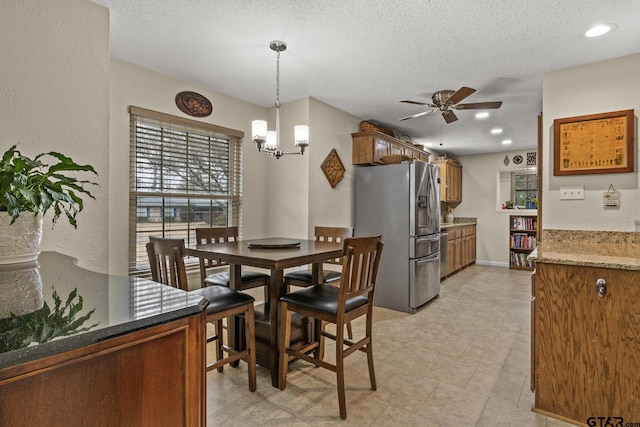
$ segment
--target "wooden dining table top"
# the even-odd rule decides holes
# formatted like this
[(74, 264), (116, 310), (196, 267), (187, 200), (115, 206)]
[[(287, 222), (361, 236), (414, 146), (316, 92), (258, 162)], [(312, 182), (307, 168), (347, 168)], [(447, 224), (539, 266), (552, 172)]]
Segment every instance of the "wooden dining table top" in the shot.
[(251, 247), (254, 242), (266, 242), (270, 240), (282, 238), (239, 240), (234, 242), (203, 244), (197, 244), (186, 248), (187, 255), (204, 258), (211, 257), (230, 264), (238, 264), (277, 270), (308, 264), (321, 262), (338, 257), (342, 254), (342, 243), (330, 242), (320, 242), (315, 240), (287, 239), (301, 243), (288, 247), (274, 247), (270, 248), (258, 247)]

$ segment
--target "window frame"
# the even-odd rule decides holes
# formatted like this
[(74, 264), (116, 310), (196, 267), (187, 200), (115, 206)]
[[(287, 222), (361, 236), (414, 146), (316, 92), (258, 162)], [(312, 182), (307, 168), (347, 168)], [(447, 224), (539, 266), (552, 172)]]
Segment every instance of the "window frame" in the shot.
[[(510, 200), (514, 201), (514, 207), (519, 206), (526, 207), (526, 202), (532, 199), (531, 194), (536, 198), (538, 197), (538, 185), (537, 172), (530, 170), (519, 170), (517, 171), (511, 171), (511, 189)], [(526, 176), (526, 189), (518, 189), (517, 184), (518, 176)], [(527, 197), (520, 203), (517, 196), (524, 191)], [(531, 183), (535, 184), (533, 188), (529, 186)]]
[[(242, 141), (245, 132), (132, 106), (130, 106), (130, 120), (129, 243), (129, 276), (150, 277), (149, 265), (144, 247), (150, 235), (185, 239), (185, 244), (195, 242), (195, 228), (205, 226), (237, 226), (241, 234), (242, 213)], [(186, 261), (188, 269), (197, 268), (197, 259)], [(141, 210), (146, 208), (147, 216), (139, 216)], [(154, 203), (160, 203), (155, 210), (149, 205)], [(155, 226), (139, 227), (152, 222)], [(218, 224), (220, 220), (227, 223)]]

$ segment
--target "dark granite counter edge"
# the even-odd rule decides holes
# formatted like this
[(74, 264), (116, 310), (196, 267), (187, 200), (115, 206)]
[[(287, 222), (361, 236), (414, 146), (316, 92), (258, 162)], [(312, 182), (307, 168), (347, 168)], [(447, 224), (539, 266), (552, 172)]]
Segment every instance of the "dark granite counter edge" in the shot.
[(0, 354), (0, 370), (21, 364), (30, 362), (74, 350), (127, 334), (191, 316), (204, 311), (209, 303), (206, 299), (202, 298), (198, 304), (171, 312), (127, 322), (102, 329), (69, 336), (33, 346), (7, 352)]

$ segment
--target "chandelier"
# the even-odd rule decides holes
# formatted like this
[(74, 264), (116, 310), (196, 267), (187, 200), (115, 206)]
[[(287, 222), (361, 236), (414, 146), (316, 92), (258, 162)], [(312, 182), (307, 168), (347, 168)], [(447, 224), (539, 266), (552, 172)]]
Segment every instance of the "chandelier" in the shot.
[(280, 52), (285, 51), (287, 47), (286, 43), (277, 40), (270, 42), (270, 49), (276, 52), (277, 56), (276, 81), (276, 99), (275, 103), (276, 113), (276, 126), (275, 131), (267, 131), (267, 122), (264, 120), (256, 120), (252, 121), (252, 128), (253, 142), (257, 145), (258, 151), (265, 152), (271, 157), (278, 159), (284, 155), (291, 154), (304, 154), (305, 148), (309, 146), (309, 130), (307, 125), (296, 125), (294, 128), (294, 143), (300, 150), (296, 152), (285, 152), (280, 149), (280, 101), (279, 97), (280, 93)]

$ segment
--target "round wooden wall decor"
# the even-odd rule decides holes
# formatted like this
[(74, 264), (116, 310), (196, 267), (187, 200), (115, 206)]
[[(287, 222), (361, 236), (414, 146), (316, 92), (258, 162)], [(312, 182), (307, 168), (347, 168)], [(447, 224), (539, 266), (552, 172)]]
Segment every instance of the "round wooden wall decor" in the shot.
[(213, 110), (211, 102), (207, 98), (200, 94), (188, 91), (184, 91), (176, 94), (175, 100), (177, 107), (183, 112), (189, 115), (197, 117), (205, 117), (210, 115)]

